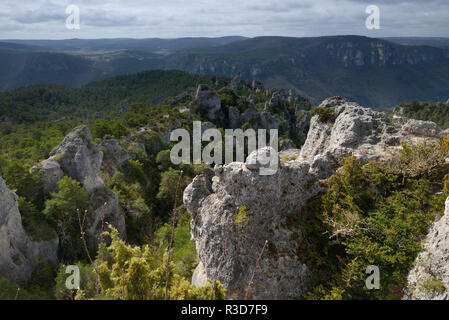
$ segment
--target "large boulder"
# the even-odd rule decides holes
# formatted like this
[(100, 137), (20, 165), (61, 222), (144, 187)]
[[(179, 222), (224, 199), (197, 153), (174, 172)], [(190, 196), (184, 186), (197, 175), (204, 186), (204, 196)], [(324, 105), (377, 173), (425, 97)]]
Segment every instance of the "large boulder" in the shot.
[(443, 135), (443, 130), (440, 129), (434, 122), (418, 120), (410, 119), (403, 125), (402, 130), (403, 130), (408, 133), (420, 136), (435, 137), (442, 137)]
[(7, 188), (4, 180), (0, 176), (0, 277), (3, 277), (14, 283), (21, 285), (25, 284), (33, 271), (41, 262), (46, 261), (57, 264), (58, 239), (47, 241), (37, 242), (31, 240), (25, 231), (22, 225), (22, 221), (18, 206), (18, 196)]

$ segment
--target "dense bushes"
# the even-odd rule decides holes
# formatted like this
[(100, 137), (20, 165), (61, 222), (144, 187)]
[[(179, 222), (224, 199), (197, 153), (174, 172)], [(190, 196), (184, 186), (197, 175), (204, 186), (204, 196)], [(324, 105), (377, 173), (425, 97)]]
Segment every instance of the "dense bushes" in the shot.
[[(379, 163), (370, 163), (363, 166), (354, 158), (347, 158), (338, 172), (328, 180), (328, 190), (315, 204), (314, 229), (308, 230), (311, 238), (318, 239), (315, 243), (321, 243), (323, 248), (314, 251), (320, 254), (312, 259), (316, 276), (314, 280), (314, 287), (308, 294), (308, 299), (396, 299), (401, 297), (408, 273), (421, 247), (420, 241), (426, 233), (431, 222), (444, 211), (445, 194), (434, 193), (442, 189), (442, 180), (437, 184), (424, 174), (420, 178), (410, 179), (404, 177), (402, 173)], [(370, 264), (380, 268), (380, 290), (369, 290), (365, 287), (366, 269)], [(319, 236), (325, 234), (325, 238)]]
[(312, 107), (310, 113), (312, 117), (318, 114), (318, 118), (319, 122), (327, 123), (329, 122), (333, 123), (336, 119), (334, 108), (330, 107)]
[(65, 177), (58, 182), (58, 192), (52, 193), (50, 199), (45, 202), (45, 207), (43, 213), (50, 224), (57, 232), (60, 240), (60, 246), (62, 250), (62, 257), (64, 261), (73, 261), (83, 256), (84, 252), (83, 245), (80, 238), (80, 231), (78, 221), (77, 209), (82, 216), (85, 210), (89, 210), (89, 198), (85, 190), (81, 187), (80, 183), (68, 177)]
[(447, 103), (439, 102), (419, 102), (414, 100), (407, 103), (402, 103), (398, 105), (395, 109), (395, 111), (402, 111), (405, 116), (410, 118), (428, 121), (432, 121), (439, 125), (442, 129), (449, 128), (449, 106)]
[[(93, 266), (81, 265), (80, 271), (82, 279), (81, 284), (81, 289), (77, 291), (75, 298), (80, 300), (97, 298), (102, 299), (133, 300), (145, 300), (164, 299), (166, 278), (166, 263), (167, 255), (163, 247), (147, 246), (130, 246), (119, 238), (117, 230), (113, 228), (111, 232), (104, 235), (111, 237), (111, 244), (106, 247), (100, 248), (95, 265), (98, 265), (99, 292), (97, 297), (96, 282), (96, 272)], [(190, 284), (190, 279), (183, 276), (175, 267), (175, 263), (169, 262), (169, 269), (171, 274), (168, 286), (168, 299), (209, 299), (212, 286), (195, 287)], [(69, 299), (75, 295), (63, 287), (66, 278), (62, 267), (58, 274), (56, 288), (56, 296), (61, 299)], [(220, 284), (215, 287), (214, 299), (224, 299), (225, 291)]]

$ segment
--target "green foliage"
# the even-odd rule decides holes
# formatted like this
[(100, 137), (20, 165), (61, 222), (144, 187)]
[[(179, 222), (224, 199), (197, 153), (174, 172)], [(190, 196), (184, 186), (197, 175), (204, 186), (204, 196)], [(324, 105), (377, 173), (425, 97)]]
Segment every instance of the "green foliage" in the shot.
[[(409, 271), (421, 249), (420, 241), (427, 231), (435, 216), (443, 212), (445, 196), (436, 194), (434, 188), (442, 188), (441, 182), (437, 187), (424, 177), (417, 179), (403, 181), (401, 174), (374, 162), (363, 166), (354, 158), (347, 158), (338, 172), (328, 180), (328, 190), (321, 198), (321, 205), (317, 212), (322, 225), (321, 231), (318, 227), (316, 237), (323, 233), (322, 228), (327, 229), (325, 233), (335, 244), (327, 244), (319, 263), (315, 263), (316, 272), (315, 287), (308, 295), (308, 299), (384, 299), (399, 298)], [(365, 286), (365, 268), (370, 265), (377, 265), (381, 271), (381, 290), (368, 290)]]
[(28, 201), (24, 197), (19, 197), (18, 202), (22, 220), (22, 224), (25, 230), (30, 238), (35, 241), (48, 241), (57, 238), (57, 234), (53, 228), (49, 224), (46, 217), (42, 213), (41, 211), (36, 208), (34, 204)]
[[(195, 245), (191, 240), (190, 228), (191, 216), (183, 206), (178, 209), (178, 214), (182, 213), (178, 221), (175, 232), (173, 248), (173, 262), (175, 265), (175, 270), (184, 277), (191, 278), (193, 274), (194, 269), (198, 263)], [(155, 232), (155, 236), (154, 243), (160, 248), (166, 250), (169, 244), (172, 230), (170, 224), (166, 223)]]
[(449, 128), (449, 108), (448, 104), (441, 102), (420, 102), (416, 100), (411, 101), (406, 103), (401, 103), (394, 109), (398, 111), (401, 110), (405, 116), (409, 118), (427, 121), (431, 121), (436, 123), (439, 127), (444, 129)]
[(174, 96), (185, 90), (195, 87), (197, 83), (211, 83), (217, 78), (213, 76), (192, 75), (181, 71), (173, 70), (152, 70), (131, 75), (119, 76), (90, 83), (80, 88), (71, 88), (61, 85), (42, 85), (25, 87), (5, 92), (0, 94), (0, 116), (6, 115), (16, 123), (24, 123), (29, 124), (39, 121), (47, 121), (71, 118), (84, 119), (86, 115), (93, 117), (98, 112), (108, 115), (115, 116), (124, 109), (130, 109), (128, 123), (136, 123), (135, 119), (141, 119), (139, 115), (143, 109), (136, 109), (129, 101), (135, 101), (147, 106), (164, 97)]
[(312, 117), (316, 115), (318, 115), (318, 121), (324, 123), (329, 123), (327, 122), (333, 123), (336, 119), (334, 108), (330, 107), (312, 107), (310, 113)]
[(158, 153), (156, 157), (156, 162), (158, 166), (158, 168), (161, 172), (168, 171), (169, 168), (173, 166), (172, 165), (170, 157), (170, 151), (168, 148), (167, 150), (163, 150)]
[(176, 202), (178, 205), (182, 204), (183, 191), (187, 186), (189, 182), (189, 177), (183, 176), (180, 180), (181, 171), (169, 168), (169, 170), (162, 173), (160, 182), (159, 191), (157, 195), (157, 199), (163, 203), (169, 208), (173, 208), (175, 201), (176, 188), (179, 180), (179, 187), (178, 192), (176, 196)]
[(32, 293), (25, 289), (19, 287), (9, 282), (5, 278), (0, 278), (0, 300), (43, 300), (47, 298), (40, 293)]
[(9, 188), (15, 191), (19, 195), (34, 203), (38, 203), (42, 195), (42, 189), (39, 177), (30, 173), (29, 170), (17, 161), (13, 161), (8, 164), (4, 170), (3, 176), (7, 183)]
[(96, 138), (103, 139), (110, 138), (114, 138), (119, 139), (124, 137), (129, 134), (130, 130), (126, 127), (122, 121), (116, 120), (97, 120), (91, 127), (91, 131), (94, 139)]
[(232, 106), (237, 106), (238, 98), (238, 97), (232, 89), (224, 88), (219, 91), (219, 95), (221, 100), (222, 107), (228, 108)]
[[(107, 247), (106, 260), (100, 260), (98, 269), (100, 286), (101, 290), (100, 294), (102, 299), (129, 300), (147, 300), (164, 299), (165, 291), (167, 253), (161, 256), (160, 251), (155, 250), (147, 245), (140, 247), (128, 245), (119, 238), (117, 230), (111, 228), (112, 232), (104, 234), (111, 237), (111, 244)], [(208, 299), (212, 286), (207, 286), (198, 288), (191, 285), (189, 280), (177, 273), (174, 264), (170, 261), (169, 268), (171, 275), (168, 288), (168, 295), (169, 299), (189, 300), (204, 299)], [(81, 289), (77, 291), (76, 299), (91, 299), (95, 298), (95, 293), (81, 285)], [(223, 299), (226, 293), (220, 284), (217, 287), (215, 294), (216, 299)], [(88, 273), (92, 275), (93, 271)]]
[(243, 227), (247, 225), (247, 224), (250, 220), (252, 215), (248, 212), (248, 208), (245, 206), (240, 206), (237, 212), (233, 217), (236, 224), (237, 225), (239, 225)]
[(56, 269), (54, 265), (47, 261), (42, 261), (36, 268), (32, 273), (28, 282), (26, 286), (26, 289), (34, 294), (38, 294), (42, 299), (48, 300), (52, 300), (55, 298), (53, 289), (55, 284)]
[(420, 290), (420, 291), (427, 292), (431, 294), (438, 294), (444, 292), (446, 289), (444, 283), (435, 277), (432, 278), (428, 279), (419, 279), (417, 283), (417, 285)]
[(409, 177), (414, 177), (422, 175), (424, 173), (428, 173), (441, 170), (446, 165), (445, 160), (449, 155), (449, 148), (447, 142), (447, 136), (437, 145), (433, 144), (429, 144), (425, 142), (412, 146), (403, 143), (398, 155), (393, 162), (393, 167), (398, 171)]
[[(58, 233), (62, 250), (62, 254), (65, 261), (73, 261), (85, 256), (83, 245), (80, 236), (80, 230), (78, 220), (77, 210), (79, 210), (81, 217), (84, 215), (84, 211), (89, 209), (89, 198), (86, 192), (80, 183), (68, 177), (64, 177), (58, 184), (59, 191), (51, 194), (51, 198), (45, 202), (45, 208), (43, 212), (51, 225)], [(89, 219), (87, 218), (85, 229), (88, 230)]]

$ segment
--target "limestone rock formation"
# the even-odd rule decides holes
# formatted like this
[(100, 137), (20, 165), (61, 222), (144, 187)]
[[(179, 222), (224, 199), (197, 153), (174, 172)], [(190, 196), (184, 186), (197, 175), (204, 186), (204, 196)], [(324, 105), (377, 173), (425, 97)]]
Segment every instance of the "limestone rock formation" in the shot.
[(22, 221), (18, 206), (18, 196), (7, 188), (4, 180), (0, 176), (0, 274), (10, 281), (21, 285), (25, 284), (32, 272), (44, 260), (57, 264), (57, 251), (59, 242), (57, 238), (51, 241), (46, 241), (38, 242), (32, 241), (26, 233), (22, 225)]
[(444, 136), (443, 132), (445, 132), (439, 128), (434, 122), (418, 120), (410, 119), (408, 122), (403, 125), (402, 130), (411, 134), (418, 135), (418, 136), (437, 137), (442, 138), (440, 137)]
[(207, 115), (210, 120), (218, 119), (221, 108), (221, 100), (219, 95), (212, 90), (206, 85), (199, 85), (196, 93), (195, 100), (192, 101), (191, 105), (200, 104), (204, 106), (207, 110)]
[[(437, 141), (436, 136), (426, 137), (416, 135), (417, 131), (405, 131), (395, 126), (385, 114), (364, 108), (341, 97), (333, 97), (325, 100), (320, 107), (331, 108), (334, 115), (329, 121), (322, 122), (318, 115), (312, 117), (306, 142), (300, 152), (294, 151), (292, 160), (279, 164), (278, 170), (272, 175), (259, 175), (259, 166), (251, 165), (252, 161), (244, 163), (235, 162), (225, 165), (216, 166), (214, 170), (215, 175), (198, 175), (184, 192), (184, 202), (192, 217), (191, 232), (201, 263), (195, 273), (211, 279), (218, 279), (227, 289), (230, 297), (242, 298), (264, 241), (268, 240), (268, 247), (262, 258), (251, 289), (251, 297), (259, 299), (292, 299), (300, 297), (307, 291), (310, 278), (310, 271), (300, 249), (304, 242), (302, 231), (288, 226), (288, 217), (297, 217), (303, 214), (308, 200), (325, 190), (322, 180), (330, 177), (337, 169), (338, 159), (352, 154), (363, 161), (388, 159), (394, 151), (399, 149), (401, 142)], [(232, 225), (227, 249), (223, 264), (219, 273), (220, 259), (229, 229)], [(231, 225), (233, 217), (243, 208), (246, 216), (240, 224)], [(260, 150), (248, 156), (249, 161), (255, 157)]]
[(39, 175), (44, 189), (44, 192), (48, 194), (52, 192), (58, 192), (58, 187), (57, 182), (63, 178), (64, 174), (58, 162), (50, 159), (47, 159), (32, 168), (31, 171), (34, 174)]
[(416, 260), (413, 268), (410, 272), (408, 278), (408, 285), (405, 294), (404, 299), (417, 300), (449, 300), (449, 198), (446, 199), (446, 208), (443, 216), (431, 226), (429, 233), (424, 243), (424, 251), (419, 254)]
[(103, 141), (98, 145), (99, 149), (103, 152), (103, 160), (102, 165), (104, 169), (108, 170), (110, 175), (112, 175), (116, 172), (117, 168), (122, 166), (126, 164), (129, 160), (133, 158), (133, 156), (124, 150), (120, 143), (119, 139), (108, 139)]
[[(97, 236), (101, 229), (100, 224), (103, 211), (105, 216), (105, 221), (117, 228), (122, 236), (126, 236), (125, 220), (119, 209), (117, 195), (106, 187), (100, 175), (100, 170), (105, 163), (104, 154), (100, 149), (104, 150), (108, 164), (103, 167), (114, 171), (116, 167), (129, 160), (131, 156), (126, 153), (120, 145), (118, 140), (113, 139), (104, 141), (99, 147), (92, 142), (92, 134), (86, 126), (78, 126), (63, 139), (63, 140), (50, 154), (50, 158), (33, 167), (32, 171), (40, 175), (45, 190), (54, 190), (59, 180), (63, 178), (63, 173), (80, 182), (88, 194), (90, 198), (93, 225), (91, 226), (90, 231)], [(103, 206), (106, 202), (106, 208)]]
[(192, 276), (192, 284), (197, 287), (201, 287), (207, 285), (207, 276), (204, 269), (204, 265), (200, 262), (194, 272)]
[(92, 136), (89, 130), (86, 126), (80, 126), (76, 128), (66, 136), (59, 146), (58, 146), (50, 153), (51, 159), (59, 163), (63, 171), (68, 175), (82, 184), (88, 193), (97, 188), (100, 188), (104, 186), (98, 175), (103, 158), (103, 153), (92, 143)]

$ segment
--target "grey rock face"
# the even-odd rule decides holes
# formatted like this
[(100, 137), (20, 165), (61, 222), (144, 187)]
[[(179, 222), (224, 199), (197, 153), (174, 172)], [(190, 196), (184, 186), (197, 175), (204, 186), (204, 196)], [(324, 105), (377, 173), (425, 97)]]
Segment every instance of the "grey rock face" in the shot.
[(192, 284), (197, 287), (201, 287), (207, 285), (207, 276), (204, 269), (204, 265), (200, 262), (194, 271), (193, 275), (192, 276)]
[(239, 128), (240, 126), (240, 115), (239, 110), (235, 107), (230, 106), (228, 111), (230, 126), (232, 129)]
[(32, 173), (40, 176), (41, 180), (44, 190), (44, 192), (48, 194), (52, 192), (58, 192), (58, 187), (57, 182), (63, 178), (64, 174), (58, 162), (49, 159), (43, 161), (37, 165), (31, 168)]
[(336, 158), (344, 157), (351, 154), (364, 161), (369, 160), (384, 160), (391, 157), (391, 151), (399, 150), (401, 142), (414, 143), (424, 141), (435, 141), (439, 138), (433, 132), (420, 130), (418, 126), (410, 126), (408, 131), (394, 126), (386, 114), (362, 107), (341, 97), (336, 97), (327, 99), (320, 105), (333, 108), (336, 121), (332, 123), (321, 123), (318, 116), (314, 116), (311, 120), (309, 133), (300, 155), (302, 160), (312, 163), (315, 157), (330, 152), (331, 155)]
[(196, 93), (195, 100), (191, 104), (201, 104), (207, 108), (207, 114), (209, 119), (212, 120), (218, 119), (221, 108), (221, 100), (219, 95), (212, 90), (206, 85), (199, 85)]
[(246, 167), (250, 170), (269, 169), (276, 171), (280, 162), (278, 152), (271, 147), (268, 146), (254, 151), (248, 156), (245, 163)]
[(449, 197), (446, 201), (446, 208), (443, 217), (432, 225), (424, 243), (424, 251), (419, 254), (416, 260), (413, 268), (410, 272), (408, 278), (408, 285), (405, 291), (404, 299), (415, 300), (449, 300)]
[(22, 285), (25, 284), (32, 272), (39, 264), (41, 259), (57, 264), (57, 258), (58, 240), (57, 238), (52, 241), (35, 242), (30, 239), (23, 228), (21, 216), (18, 208), (17, 195), (8, 189), (4, 181), (0, 176), (0, 276), (5, 278), (14, 283)]
[(130, 154), (125, 151), (120, 144), (119, 140), (115, 139), (108, 139), (101, 142), (97, 147), (103, 152), (104, 156), (103, 163), (102, 163), (104, 168), (104, 164), (107, 163), (107, 167), (112, 170), (110, 170), (110, 175), (114, 174), (118, 167), (125, 165), (129, 160), (133, 158)]
[[(117, 195), (106, 187), (100, 175), (100, 171), (102, 164), (105, 170), (115, 171), (117, 167), (123, 164), (131, 158), (131, 155), (127, 154), (120, 145), (118, 140), (112, 139), (103, 141), (98, 147), (92, 141), (92, 136), (89, 130), (86, 126), (78, 126), (64, 138), (60, 145), (55, 148), (51, 153), (50, 158), (37, 165), (33, 170), (39, 174), (44, 184), (44, 189), (52, 189), (63, 176), (61, 172), (65, 173), (72, 178), (80, 182), (90, 197), (90, 200), (93, 224), (90, 230), (96, 237), (100, 232), (99, 222), (104, 211), (105, 216), (105, 221), (117, 228), (122, 236), (126, 238), (126, 233), (125, 220), (119, 209)], [(99, 150), (99, 146), (105, 151), (105, 159), (103, 159), (103, 152)], [(105, 211), (104, 208), (104, 203), (108, 203)]]
[(412, 119), (403, 125), (402, 130), (403, 130), (408, 133), (420, 136), (435, 137), (442, 137), (442, 132), (443, 132), (434, 122), (418, 120), (416, 120)]
[(119, 209), (118, 197), (116, 193), (111, 190), (107, 188), (97, 189), (91, 193), (90, 198), (90, 202), (94, 210), (92, 217), (94, 218), (89, 230), (89, 233), (95, 235), (100, 235), (102, 227), (102, 218), (104, 214), (104, 222), (110, 224), (116, 228), (121, 236), (124, 237), (126, 236), (126, 229), (125, 218), (121, 213)]
[[(308, 174), (309, 165), (294, 162), (278, 170), (276, 174), (269, 176), (261, 176), (257, 170), (249, 170), (244, 163), (234, 163), (224, 166), (215, 166), (215, 176), (212, 180), (202, 175), (196, 178), (185, 190), (184, 201), (193, 218), (191, 230), (200, 259), (204, 265), (207, 278), (220, 280), (228, 290), (229, 296), (237, 298), (243, 298), (249, 279), (265, 240), (269, 241), (268, 249), (263, 256), (254, 280), (251, 292), (252, 297), (259, 299), (281, 298), (295, 298), (304, 294), (308, 284), (309, 272), (305, 261), (295, 254), (303, 240), (301, 232), (289, 230), (285, 225), (286, 216), (297, 211), (310, 193), (316, 192), (317, 185), (309, 188), (308, 184), (313, 177)], [(228, 230), (231, 225), (233, 217), (241, 206), (246, 206), (249, 221), (234, 225), (231, 232), (228, 245), (221, 272), (218, 273), (219, 264)]]
[(59, 146), (56, 147), (50, 154), (52, 160), (58, 162), (65, 173), (82, 184), (88, 193), (97, 188), (103, 187), (104, 185), (98, 175), (101, 165), (103, 159), (103, 155), (93, 143), (91, 134), (89, 130), (86, 126), (80, 126), (76, 128), (66, 136)]
[[(223, 166), (215, 166), (215, 177), (203, 175), (197, 176), (186, 189), (184, 195), (184, 202), (192, 217), (191, 234), (207, 278), (219, 280), (227, 289), (230, 297), (242, 298), (258, 256), (266, 239), (269, 243), (267, 251), (263, 255), (252, 286), (251, 295), (257, 299), (291, 299), (300, 297), (308, 290), (310, 271), (304, 258), (298, 249), (304, 242), (302, 231), (288, 226), (287, 216), (300, 216), (309, 199), (326, 190), (321, 181), (330, 177), (337, 169), (337, 159), (351, 154), (362, 160), (387, 160), (391, 155), (390, 151), (398, 150), (401, 141), (416, 142), (422, 137), (415, 136), (394, 127), (386, 115), (360, 106), (339, 97), (324, 100), (322, 106), (334, 108), (335, 118), (334, 123), (321, 123), (318, 116), (312, 117), (309, 132), (305, 143), (298, 156), (298, 151), (291, 152), (295, 159), (280, 164), (275, 174), (264, 176), (259, 174), (257, 161), (252, 160), (262, 149), (250, 155), (245, 163), (234, 162)], [(247, 208), (247, 222), (232, 227), (227, 250), (221, 271), (218, 271), (225, 241), (234, 216), (242, 206)], [(426, 140), (437, 140), (426, 136)]]

